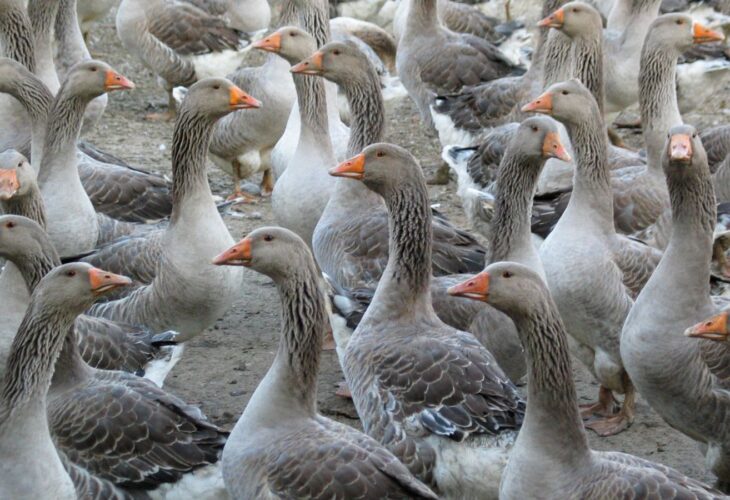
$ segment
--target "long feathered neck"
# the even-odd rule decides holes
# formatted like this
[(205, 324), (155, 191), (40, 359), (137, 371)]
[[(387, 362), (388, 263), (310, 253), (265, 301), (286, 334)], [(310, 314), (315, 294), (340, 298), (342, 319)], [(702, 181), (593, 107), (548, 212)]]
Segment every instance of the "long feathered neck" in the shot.
[(53, 43), (52, 36), (54, 24), (58, 9), (59, 4), (58, 0), (28, 0), (28, 13), (32, 28), (32, 34), (34, 39), (36, 62), (36, 73), (49, 87), (52, 92), (58, 91), (59, 83), (55, 69), (53, 54)]
[(574, 40), (574, 48), (573, 52), (574, 62), (574, 77), (578, 78), (592, 93), (602, 114), (604, 105), (603, 51), (601, 31), (597, 33), (592, 33), (587, 36), (579, 37)]
[(174, 128), (172, 146), (172, 195), (173, 209), (171, 217), (171, 224), (175, 224), (180, 216), (182, 205), (186, 198), (198, 193), (211, 196), (206, 170), (207, 154), (215, 121), (211, 116), (196, 111), (193, 106), (187, 106), (183, 105), (179, 112)]
[(607, 160), (607, 136), (601, 115), (597, 106), (593, 105), (587, 117), (577, 123), (565, 123), (574, 149), (576, 167), (573, 192), (569, 204), (574, 206), (581, 210), (590, 209), (594, 220), (607, 227), (613, 227), (613, 200), (610, 176)]
[(53, 390), (62, 390), (68, 386), (72, 386), (84, 380), (92, 373), (92, 369), (83, 359), (81, 355), (78, 343), (77, 333), (74, 327), (71, 327), (63, 341), (61, 350), (56, 362), (52, 378), (52, 386)]
[(573, 42), (568, 36), (557, 30), (551, 29), (547, 36), (547, 39), (544, 47), (543, 64), (543, 89), (544, 89), (555, 83), (563, 81), (571, 77), (573, 70), (573, 63), (572, 52)]
[(15, 196), (8, 200), (2, 202), (3, 213), (26, 217), (38, 223), (41, 227), (45, 229), (46, 225), (45, 208), (40, 190), (35, 182), (33, 183), (28, 192), (21, 196)]
[(348, 146), (348, 155), (353, 156), (359, 153), (367, 146), (382, 141), (385, 125), (385, 109), (378, 76), (373, 66), (366, 61), (367, 67), (360, 70), (350, 79), (341, 85), (346, 95), (353, 119)]
[[(546, 43), (551, 29), (546, 27), (538, 29), (534, 55), (533, 60), (537, 64), (532, 64), (527, 74), (532, 74), (533, 71), (539, 71), (544, 68)], [(541, 16), (541, 20), (548, 16), (568, 1), (569, 0), (544, 0)]]
[(639, 101), (643, 130), (643, 134), (647, 147), (648, 165), (657, 171), (661, 171), (661, 161), (667, 131), (672, 127), (683, 123), (678, 107), (676, 94), (675, 77), (678, 54), (647, 37), (642, 50), (639, 78)]
[(289, 274), (285, 279), (277, 280), (278, 289), (282, 304), (282, 333), (277, 356), (285, 361), (294, 396), (303, 407), (311, 411), (311, 415), (316, 412), (317, 381), (323, 337), (329, 326), (323, 294), (319, 286), (316, 269), (311, 257), (306, 264), (299, 266), (297, 272)]
[(505, 155), (499, 169), (496, 188), (495, 212), (491, 232), (491, 253), (489, 262), (512, 260), (510, 256), (512, 251), (524, 245), (531, 245), (531, 214), (535, 187), (545, 160), (539, 156), (520, 154), (518, 146), (514, 145)]
[(82, 35), (77, 17), (77, 0), (59, 0), (59, 6), (55, 24), (55, 33), (58, 45), (64, 52), (63, 57), (57, 58), (57, 63), (60, 67), (60, 74), (65, 76), (73, 65), (79, 61), (85, 60), (91, 58)]
[(684, 274), (699, 287), (706, 289), (709, 295), (710, 272), (709, 263), (712, 257), (713, 235), (716, 218), (716, 209), (715, 196), (709, 169), (706, 164), (699, 167), (695, 164), (681, 168), (687, 170), (681, 173), (676, 172), (666, 177), (670, 196), (672, 216), (672, 234), (664, 256), (677, 258), (678, 272)]
[(53, 95), (48, 88), (41, 80), (31, 73), (27, 73), (20, 81), (8, 88), (9, 93), (19, 101), (30, 117), (32, 131), (31, 154), (31, 163), (37, 171), (42, 161), (42, 156), (49, 113), (53, 102)]
[(18, 8), (6, 8), (2, 15), (0, 15), (0, 37), (2, 38), (4, 55), (20, 63), (33, 73), (36, 68), (36, 64), (31, 22), (28, 16), (24, 10), (18, 6)]
[(437, 2), (436, 0), (406, 0), (410, 2), (406, 24), (406, 36), (412, 36), (435, 30), (439, 25)]
[(388, 263), (373, 300), (374, 303), (381, 293), (391, 297), (397, 295), (405, 313), (416, 313), (422, 310), (419, 306), (430, 303), (430, 295), (429, 291), (431, 272), (432, 238), (431, 214), (425, 182), (421, 173), (420, 178), (414, 174), (410, 178), (403, 180), (396, 186), (389, 186), (383, 195), (389, 214), (389, 256)]
[(43, 157), (39, 171), (39, 184), (43, 184), (54, 172), (69, 169), (76, 170), (76, 149), (85, 109), (91, 98), (74, 94), (69, 85), (65, 83), (60, 89), (52, 105), (49, 113), (45, 136), (45, 142), (43, 150)]
[(67, 334), (72, 327), (76, 314), (64, 308), (51, 308), (43, 305), (42, 298), (33, 296), (24, 318), (13, 341), (7, 363), (2, 395), (8, 415), (0, 415), (0, 421), (32, 403), (41, 401), (45, 404), (46, 395), (51, 382), (55, 364)]
[(578, 409), (576, 391), (572, 376), (572, 371), (565, 328), (554, 304), (550, 298), (546, 298), (539, 304), (534, 307), (531, 315), (515, 317), (515, 322), (527, 355), (528, 373), (528, 403), (524, 422), (520, 434), (533, 443), (538, 443), (554, 453), (559, 453), (559, 460), (580, 461), (589, 451), (587, 440)]

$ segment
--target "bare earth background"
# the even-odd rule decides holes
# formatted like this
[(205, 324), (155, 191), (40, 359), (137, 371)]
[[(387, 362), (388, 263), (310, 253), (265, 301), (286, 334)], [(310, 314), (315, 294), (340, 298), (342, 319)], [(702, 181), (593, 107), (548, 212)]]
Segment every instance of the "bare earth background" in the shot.
[[(277, 348), (279, 333), (279, 303), (275, 288), (269, 279), (247, 269), (239, 298), (228, 313), (211, 328), (187, 344), (183, 357), (166, 380), (165, 387), (191, 403), (200, 405), (212, 421), (228, 429), (232, 428), (273, 359)], [(97, 26), (91, 37), (90, 48), (95, 57), (107, 62), (138, 85), (134, 91), (113, 93), (101, 123), (88, 139), (101, 148), (124, 159), (133, 165), (169, 176), (172, 124), (143, 121), (144, 115), (152, 111), (165, 111), (166, 97), (151, 72), (123, 50), (116, 36), (113, 11), (103, 24)], [(635, 424), (628, 430), (611, 438), (599, 438), (588, 432), (593, 449), (624, 451), (672, 466), (698, 479), (712, 481), (712, 476), (705, 470), (703, 458), (694, 442), (669, 426), (639, 397)], [(439, 162), (440, 148), (437, 140), (427, 134), (410, 99), (404, 99), (388, 105), (386, 139), (407, 148), (420, 160), (429, 177)], [(334, 395), (335, 385), (343, 379), (335, 353), (324, 352), (319, 380), (319, 409), (321, 413), (359, 428), (360, 424), (352, 404)], [(226, 216), (225, 221), (237, 241), (254, 228), (275, 224), (268, 199), (256, 205), (244, 207), (241, 218)], [(457, 224), (465, 227), (466, 223), (453, 182), (447, 186), (430, 186), (431, 200)], [(574, 372), (581, 403), (596, 399), (598, 388), (587, 371), (575, 361)], [(214, 194), (225, 196), (231, 192), (231, 179), (210, 164), (209, 179)], [(689, 123), (706, 126), (727, 120), (727, 115), (716, 111), (726, 104), (714, 102), (714, 114), (703, 113), (684, 117)], [(627, 140), (636, 145), (637, 133), (627, 132)]]

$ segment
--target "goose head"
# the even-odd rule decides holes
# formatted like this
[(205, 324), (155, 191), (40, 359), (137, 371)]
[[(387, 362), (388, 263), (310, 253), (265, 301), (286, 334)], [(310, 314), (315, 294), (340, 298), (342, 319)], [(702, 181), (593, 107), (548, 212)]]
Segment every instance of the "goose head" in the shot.
[(308, 266), (306, 257), (309, 255), (309, 251), (302, 238), (291, 231), (280, 227), (262, 227), (253, 231), (240, 241), (214, 258), (213, 265), (240, 266), (248, 267), (273, 279), (282, 278), (295, 274), (297, 270)]
[(699, 172), (698, 169), (705, 169), (708, 176), (709, 172), (706, 154), (700, 138), (695, 128), (690, 125), (683, 124), (672, 127), (668, 133), (665, 145), (665, 152), (663, 160), (663, 165), (666, 175), (676, 178), (683, 178), (688, 175), (693, 176)]
[(545, 159), (556, 158), (567, 162), (572, 161), (560, 139), (559, 132), (555, 121), (547, 117), (536, 116), (527, 118), (521, 123), (513, 140), (514, 145), (518, 145), (521, 153), (527, 156)]
[(546, 114), (564, 123), (576, 124), (583, 123), (599, 116), (598, 108), (595, 99), (590, 91), (577, 79), (573, 79), (557, 83), (551, 86), (538, 98), (522, 107), (522, 112), (532, 112)]
[(207, 78), (199, 81), (190, 87), (181, 103), (181, 115), (193, 110), (199, 114), (207, 115), (214, 118), (218, 118), (237, 110), (254, 108), (258, 108), (262, 105), (258, 100), (251, 96), (227, 79), (223, 78)]
[(724, 35), (717, 31), (712, 30), (698, 22), (694, 21), (688, 14), (667, 14), (658, 17), (651, 25), (646, 39), (645, 46), (658, 46), (671, 51), (674, 57), (678, 57), (694, 44), (700, 44), (724, 41)]
[(49, 240), (41, 226), (34, 221), (28, 218), (16, 215), (5, 215), (0, 217), (0, 257), (13, 261), (29, 256), (43, 255), (46, 250), (44, 244)]
[(79, 63), (73, 66), (69, 72), (66, 80), (64, 83), (64, 87), (71, 90), (75, 95), (89, 99), (97, 97), (105, 93), (116, 91), (133, 89), (135, 84), (114, 70), (107, 64), (101, 61), (90, 60)]
[(400, 184), (403, 180), (413, 178), (413, 176), (423, 176), (420, 166), (415, 158), (406, 150), (396, 145), (385, 143), (376, 143), (365, 148), (360, 154), (341, 163), (336, 167), (329, 170), (329, 175), (353, 179), (361, 181), (371, 190), (383, 196), (387, 193), (389, 189)]
[(20, 83), (28, 78), (32, 78), (33, 74), (24, 66), (20, 63), (12, 59), (4, 57), (0, 57), (0, 92), (9, 93), (20, 85)]
[(26, 157), (13, 149), (0, 153), (0, 202), (9, 200), (16, 197), (22, 197), (30, 193), (32, 188), (36, 182), (36, 175), (35, 171), (28, 161)]
[(730, 331), (728, 328), (728, 312), (725, 311), (714, 316), (692, 326), (686, 329), (684, 333), (689, 337), (698, 338), (722, 342), (726, 342), (730, 336)]
[(367, 68), (369, 63), (364, 53), (353, 44), (340, 42), (331, 42), (324, 45), (316, 52), (293, 67), (290, 72), (295, 73), (320, 76), (339, 84), (346, 83), (352, 79), (352, 73), (362, 68)]
[(41, 294), (45, 305), (58, 310), (79, 314), (89, 307), (102, 295), (118, 288), (131, 284), (131, 279), (102, 270), (85, 263), (72, 263), (57, 267), (51, 271), (42, 279), (37, 288), (34, 295)]
[(447, 291), (449, 295), (466, 298), (488, 303), (511, 316), (519, 317), (532, 315), (538, 305), (544, 302), (549, 293), (546, 285), (539, 275), (524, 265), (512, 262), (498, 262), (487, 266), (485, 270), (466, 281), (451, 287)]
[(542, 20), (538, 22), (538, 27), (547, 27), (559, 30), (571, 38), (601, 33), (603, 25), (601, 15), (594, 7), (582, 2), (569, 2)]
[(293, 65), (304, 59), (317, 50), (317, 46), (315, 38), (307, 32), (297, 27), (288, 26), (279, 29), (268, 36), (252, 44), (253, 48), (275, 53), (286, 60)]

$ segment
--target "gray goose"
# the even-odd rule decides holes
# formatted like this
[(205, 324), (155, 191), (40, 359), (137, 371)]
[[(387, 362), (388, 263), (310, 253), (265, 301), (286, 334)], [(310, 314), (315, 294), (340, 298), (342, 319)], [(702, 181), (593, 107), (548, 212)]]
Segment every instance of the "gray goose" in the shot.
[[(533, 116), (524, 120), (509, 143), (498, 172), (494, 205), (494, 218), (488, 232), (490, 249), (486, 264), (504, 260), (515, 261), (528, 267), (543, 277), (544, 269), (534, 244), (530, 221), (534, 191), (543, 167), (549, 158), (558, 158), (565, 161), (571, 161), (560, 141), (557, 123), (550, 118)], [(453, 327), (470, 332), (494, 355), (502, 369), (516, 384), (526, 374), (526, 364), (514, 323), (506, 316), (492, 307), (463, 299), (456, 299), (446, 294), (448, 287), (467, 279), (470, 275), (453, 275), (435, 278), (432, 287), (433, 306), (442, 320)]]
[[(635, 398), (634, 388), (622, 364), (619, 348), (621, 328), (633, 304), (633, 299), (645, 284), (658, 262), (660, 255), (658, 251), (615, 233), (612, 194), (607, 158), (607, 136), (599, 107), (591, 92), (576, 79), (551, 86), (541, 97), (523, 107), (527, 111), (545, 113), (562, 122), (568, 130), (574, 150), (576, 163), (572, 195), (567, 207), (554, 229), (540, 247), (540, 254), (550, 290), (564, 320), (568, 332), (576, 341), (576, 353), (601, 383), (599, 402), (585, 408), (585, 416), (590, 417), (595, 413), (604, 418), (590, 420), (586, 425), (601, 435), (611, 435), (622, 431), (632, 424)], [(613, 391), (626, 395), (621, 411), (614, 415)]]
[(239, 269), (207, 267), (211, 258), (234, 243), (218, 211), (209, 186), (206, 171), (206, 161), (211, 132), (216, 121), (230, 112), (259, 105), (257, 101), (227, 80), (214, 78), (201, 80), (191, 87), (179, 110), (172, 141), (173, 209), (168, 227), (145, 236), (122, 240), (106, 248), (107, 252), (97, 257), (106, 262), (122, 267), (136, 267), (144, 263), (148, 276), (155, 276), (148, 284), (136, 289), (123, 299), (98, 304), (91, 313), (110, 319), (135, 324), (141, 324), (157, 330), (173, 330), (179, 333), (178, 339), (184, 341), (199, 334), (227, 311), (238, 292), (242, 275)]
[(672, 206), (673, 231), (661, 262), (637, 299), (624, 325), (621, 342), (621, 354), (625, 366), (637, 388), (652, 407), (671, 426), (701, 443), (705, 452), (707, 466), (717, 476), (719, 485), (727, 492), (730, 479), (728, 459), (730, 446), (727, 423), (727, 344), (687, 338), (683, 333), (686, 328), (717, 313), (720, 308), (710, 297), (710, 264), (713, 248), (713, 234), (716, 218), (716, 204), (707, 158), (696, 130), (687, 124), (673, 127), (665, 144), (663, 164)]
[[(338, 288), (357, 291), (359, 302), (366, 301), (366, 296), (371, 296), (387, 263), (388, 253), (388, 219), (387, 210), (381, 198), (361, 184), (339, 178), (335, 183), (331, 197), (314, 231), (312, 242), (313, 251), (319, 267)], [(385, 113), (378, 76), (368, 58), (353, 44), (331, 41), (291, 70), (296, 73), (321, 76), (339, 85), (347, 97), (352, 116), (351, 131), (348, 147), (349, 155), (355, 155), (368, 145), (383, 140)], [(455, 227), (438, 213), (433, 213), (433, 274), (438, 275), (479, 271), (483, 266), (485, 249), (469, 234)]]
[(245, 55), (244, 47), (248, 46), (248, 38), (240, 31), (230, 27), (224, 18), (215, 16), (189, 3), (173, 0), (122, 0), (117, 12), (116, 23), (117, 33), (124, 47), (159, 77), (168, 93), (168, 112), (160, 115), (147, 115), (151, 119), (173, 119), (176, 111), (176, 103), (172, 95), (172, 89), (177, 86), (188, 86), (203, 78), (225, 76), (237, 69)]
[(450, 293), (489, 303), (510, 316), (516, 323), (529, 360), (528, 401), (524, 423), (513, 449), (500, 486), (500, 497), (506, 500), (532, 498), (556, 499), (571, 498), (604, 498), (711, 499), (723, 497), (720, 492), (669, 467), (624, 453), (591, 450), (581, 422), (573, 379), (567, 335), (557, 307), (541, 277), (529, 268), (513, 262), (498, 262), (491, 265), (471, 280), (451, 289)]
[(0, 495), (4, 498), (55, 498), (61, 500), (77, 499), (77, 495), (70, 477), (64, 468), (50, 435), (47, 413), (47, 396), (56, 363), (68, 332), (76, 316), (85, 310), (103, 293), (128, 283), (129, 279), (98, 270), (86, 264), (75, 263), (59, 267), (50, 272), (37, 286), (13, 344), (8, 362), (8, 370), (3, 379), (0, 395), (0, 451), (7, 457), (12, 456), (0, 470)]
[(429, 107), (436, 95), (456, 92), (466, 85), (474, 85), (521, 71), (521, 69), (512, 64), (497, 48), (485, 40), (469, 35), (452, 33), (442, 26), (438, 18), (436, 0), (410, 0), (405, 29), (399, 43), (396, 65), (400, 79), (419, 110), (422, 119), (429, 129), (435, 129)]
[[(36, 276), (43, 276), (50, 268), (60, 264), (60, 260), (44, 230), (45, 212), (32, 168), (18, 152), (6, 152), (0, 155), (0, 206), (7, 215), (1, 220), (11, 223), (13, 231), (0, 228), (3, 237), (0, 246), (0, 254), (9, 261), (0, 275), (0, 296), (8, 308), (0, 323), (0, 372), (4, 371), (6, 354), (24, 314), (30, 295), (28, 285)], [(167, 359), (167, 353), (160, 352), (160, 347), (174, 343), (172, 332), (157, 334), (147, 329), (94, 317), (83, 315), (76, 318), (75, 327), (79, 335), (79, 347), (83, 357), (91, 366), (104, 369), (117, 369), (146, 375), (160, 385), (174, 364), (175, 359)], [(46, 269), (36, 267), (45, 265)]]
[[(121, 160), (109, 158), (88, 144), (81, 142), (77, 150), (79, 176), (84, 189), (96, 211), (120, 221), (147, 223), (157, 221), (170, 215), (171, 210), (170, 183), (160, 176), (125, 165), (121, 165)], [(11, 59), (0, 58), (0, 92), (7, 93), (18, 99), (29, 115), (32, 133), (31, 156), (35, 166), (40, 165), (45, 137), (48, 117), (54, 99), (48, 88), (34, 75), (19, 63)]]
[(342, 367), (365, 431), (391, 451), (420, 479), (434, 488), (437, 493), (450, 498), (497, 498), (499, 480), (512, 444), (522, 420), (524, 404), (513, 385), (499, 367), (493, 357), (472, 335), (447, 326), (435, 314), (430, 298), (431, 220), (426, 184), (419, 164), (408, 152), (394, 145), (378, 143), (365, 148), (362, 153), (331, 170), (332, 175), (360, 181), (384, 198), (390, 217), (389, 260), (371, 303), (346, 347)]
[(329, 328), (325, 297), (319, 283), (319, 272), (307, 244), (298, 236), (284, 228), (264, 227), (254, 231), (234, 246), (217, 256), (213, 264), (244, 266), (270, 277), (277, 286), (282, 304), (282, 332), (277, 354), (270, 369), (256, 389), (233, 430), (223, 452), (224, 481), (232, 499), (265, 498), (303, 498), (322, 499), (335, 497), (368, 499), (373, 498), (437, 498), (428, 488), (415, 478), (393, 454), (372, 438), (352, 428), (320, 415), (316, 406), (317, 378), (324, 334)]

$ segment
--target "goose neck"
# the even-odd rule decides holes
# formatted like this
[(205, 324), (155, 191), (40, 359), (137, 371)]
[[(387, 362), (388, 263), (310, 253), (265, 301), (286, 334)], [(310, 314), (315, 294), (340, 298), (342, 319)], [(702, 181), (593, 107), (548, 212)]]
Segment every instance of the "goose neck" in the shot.
[(299, 107), (301, 125), (300, 134), (301, 138), (309, 138), (316, 141), (325, 136), (329, 139), (329, 133), (325, 87), (323, 79), (300, 75), (293, 75)]
[(2, 37), (3, 52), (5, 56), (20, 63), (33, 73), (36, 69), (36, 59), (34, 49), (34, 42), (32, 38), (32, 28), (30, 19), (24, 10), (19, 8), (6, 8), (0, 19), (0, 33)]
[(52, 176), (70, 174), (77, 171), (77, 163), (76, 159), (78, 139), (85, 109), (90, 99), (73, 94), (67, 85), (63, 85), (59, 91), (49, 113), (45, 136), (45, 142), (43, 150), (43, 158), (40, 165), (38, 178), (40, 186)]
[(6, 407), (13, 413), (42, 401), (44, 407), (56, 360), (60, 353), (66, 334), (72, 326), (76, 314), (65, 309), (44, 307), (40, 300), (35, 300), (31, 296), (31, 303), (13, 341), (7, 362), (2, 397)]
[(589, 454), (587, 439), (579, 413), (565, 329), (555, 306), (550, 299), (546, 299), (528, 316), (522, 316), (514, 319), (526, 352), (528, 371), (528, 402), (524, 422), (518, 438), (518, 446), (521, 438), (537, 444), (562, 461), (570, 463), (580, 463)]
[(574, 49), (573, 53), (574, 67), (574, 76), (579, 79), (592, 93), (597, 103), (601, 113), (603, 113), (604, 103), (604, 72), (602, 39), (600, 33), (592, 33), (588, 36), (577, 37), (574, 41)]
[(383, 195), (389, 214), (389, 259), (372, 302), (388, 301), (394, 296), (398, 297), (398, 305), (404, 315), (421, 313), (432, 310), (429, 291), (431, 274), (432, 237), (431, 214), (426, 187), (423, 179), (402, 180), (398, 186), (390, 186)]
[(299, 0), (303, 5), (297, 7), (299, 22), (301, 27), (314, 37), (318, 48), (328, 43), (330, 37), (329, 14), (329, 4), (327, 0)]
[(657, 171), (661, 170), (661, 163), (667, 131), (672, 127), (683, 122), (678, 108), (675, 81), (676, 66), (678, 55), (673, 53), (648, 38), (643, 47), (639, 77), (639, 103), (643, 128), (643, 136), (647, 146), (648, 165)]
[(172, 198), (173, 208), (171, 218), (171, 225), (175, 224), (182, 216), (182, 211), (187, 201), (197, 203), (199, 198), (212, 201), (212, 196), (208, 182), (206, 170), (207, 154), (215, 120), (184, 105), (180, 110), (174, 128), (171, 152), (172, 160)]
[(35, 182), (26, 194), (14, 197), (6, 201), (2, 201), (2, 208), (4, 213), (26, 217), (38, 223), (41, 227), (45, 229), (46, 225), (45, 208), (40, 190)]
[(368, 62), (368, 67), (364, 78), (354, 78), (343, 86), (353, 118), (348, 147), (348, 155), (353, 156), (359, 153), (367, 146), (382, 141), (385, 124), (385, 113), (384, 104), (378, 77), (374, 69)]
[(8, 89), (9, 93), (19, 101), (28, 114), (31, 122), (32, 137), (31, 146), (31, 160), (34, 167), (37, 171), (42, 159), (42, 155), (44, 144), (49, 113), (53, 100), (53, 96), (43, 82), (32, 74), (28, 74), (22, 81)]
[(439, 25), (438, 11), (437, 6), (437, 0), (408, 0), (409, 4), (405, 28), (404, 37), (411, 37), (420, 36), (426, 33), (436, 31)]
[(573, 68), (572, 49), (572, 41), (568, 36), (557, 30), (551, 29), (547, 36), (544, 49), (543, 62), (543, 89), (544, 89), (555, 83), (563, 81), (571, 77)]
[(36, 73), (39, 77), (48, 87), (52, 93), (56, 93), (60, 86), (54, 63), (53, 50), (53, 41), (52, 37), (54, 25), (59, 5), (58, 0), (28, 0), (28, 14), (31, 23), (33, 35), (35, 39)]
[(495, 212), (491, 232), (491, 254), (488, 262), (515, 260), (511, 257), (515, 251), (532, 247), (531, 222), (531, 217), (534, 191), (541, 170), (536, 164), (544, 163), (541, 158), (533, 156), (527, 157), (508, 151), (499, 169), (496, 186)]
[(570, 201), (567, 210), (589, 211), (594, 221), (605, 228), (613, 228), (613, 197), (607, 158), (607, 136), (601, 115), (595, 106), (588, 118), (578, 123), (565, 123), (568, 131), (575, 155), (576, 170), (574, 176), (574, 185)]
[(57, 59), (59, 67), (59, 73), (63, 79), (72, 66), (78, 62), (85, 60), (90, 59), (90, 55), (83, 38), (77, 16), (77, 0), (60, 0), (55, 25), (55, 33), (59, 49), (59, 56)]
[(55, 391), (62, 391), (66, 388), (75, 386), (87, 379), (92, 374), (92, 368), (84, 362), (79, 351), (77, 334), (73, 325), (65, 336), (60, 353), (55, 364), (54, 370), (51, 382), (51, 389)]
[(284, 393), (288, 393), (297, 406), (305, 409), (310, 415), (314, 415), (316, 411), (317, 382), (323, 337), (328, 327), (328, 322), (324, 298), (317, 279), (317, 272), (313, 261), (307, 258), (308, 262), (299, 266), (298, 272), (291, 274), (284, 279), (276, 280), (282, 304), (282, 334), (277, 354), (277, 361), (279, 365), (279, 376), (284, 387)]

